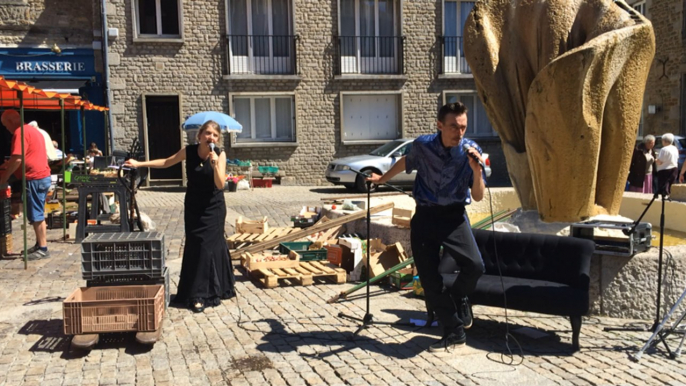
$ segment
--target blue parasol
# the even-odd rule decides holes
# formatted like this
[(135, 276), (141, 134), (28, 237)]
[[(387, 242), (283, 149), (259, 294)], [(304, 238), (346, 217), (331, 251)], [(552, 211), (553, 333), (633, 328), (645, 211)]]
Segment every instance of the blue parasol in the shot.
[(183, 130), (194, 130), (198, 129), (206, 122), (211, 120), (218, 123), (222, 131), (242, 133), (242, 125), (232, 117), (223, 113), (212, 111), (207, 111), (205, 112), (200, 112), (193, 115), (186, 119), (182, 126)]

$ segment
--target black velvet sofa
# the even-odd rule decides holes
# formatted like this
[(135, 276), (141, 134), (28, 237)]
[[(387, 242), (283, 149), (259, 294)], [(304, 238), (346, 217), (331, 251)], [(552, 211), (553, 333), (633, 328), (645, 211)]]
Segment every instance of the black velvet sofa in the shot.
[[(579, 336), (583, 315), (587, 314), (589, 307), (590, 264), (595, 247), (593, 241), (576, 238), (537, 234), (496, 232), (474, 229), (473, 233), (485, 265), (485, 273), (479, 280), (474, 291), (469, 297), (472, 304), (499, 307), (504, 307), (503, 287), (496, 262), (496, 250), (502, 273), (508, 308), (525, 311), (570, 317), (573, 334), (572, 338), (573, 350), (579, 350)], [(453, 258), (443, 258), (439, 269), (443, 276), (444, 284), (448, 287), (455, 281), (457, 269)]]

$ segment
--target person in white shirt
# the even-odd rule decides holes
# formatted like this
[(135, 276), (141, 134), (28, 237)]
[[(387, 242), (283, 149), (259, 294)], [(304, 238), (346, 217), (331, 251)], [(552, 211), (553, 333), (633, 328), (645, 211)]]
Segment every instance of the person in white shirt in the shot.
[(59, 149), (58, 142), (54, 140), (53, 139), (52, 143), (54, 147), (57, 158), (61, 160), (63, 158), (63, 154), (61, 150)]
[(48, 159), (49, 163), (50, 162), (56, 161), (62, 158), (57, 156), (53, 142), (49, 134), (45, 131), (39, 127), (36, 121), (32, 121), (28, 123), (28, 124), (36, 128), (41, 133), (43, 137), (45, 142), (45, 146)]
[(661, 137), (663, 147), (660, 151), (655, 162), (657, 165), (657, 183), (658, 181), (657, 192), (665, 196), (668, 199), (671, 191), (671, 185), (676, 181), (678, 174), (678, 159), (679, 155), (678, 150), (674, 144), (674, 135), (670, 133), (666, 133)]

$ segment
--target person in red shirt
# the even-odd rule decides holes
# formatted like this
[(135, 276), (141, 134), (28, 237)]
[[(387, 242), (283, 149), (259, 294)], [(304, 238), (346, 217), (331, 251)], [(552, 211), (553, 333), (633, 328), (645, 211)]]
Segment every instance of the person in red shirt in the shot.
[[(45, 199), (51, 184), (50, 171), (48, 164), (44, 137), (35, 127), (25, 124), (24, 131), (25, 174), (27, 189), (26, 195), (27, 206), (26, 211), (28, 220), (33, 226), (36, 236), (36, 245), (28, 250), (30, 260), (44, 259), (50, 256), (47, 247), (46, 226), (44, 212)], [(6, 170), (0, 177), (0, 186), (5, 185), (13, 172), (17, 178), (22, 178), (22, 171), (21, 166), (22, 160), (21, 119), (19, 114), (14, 110), (9, 109), (4, 112), (0, 118), (1, 122), (12, 135), (11, 157), (6, 164)]]

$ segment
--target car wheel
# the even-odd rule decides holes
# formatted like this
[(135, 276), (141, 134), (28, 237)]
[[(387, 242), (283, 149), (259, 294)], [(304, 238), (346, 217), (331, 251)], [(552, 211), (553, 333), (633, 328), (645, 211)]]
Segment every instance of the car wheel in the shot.
[[(367, 185), (365, 179), (365, 178), (360, 175), (357, 175), (355, 183), (355, 187), (358, 192), (366, 193), (367, 191)], [(371, 187), (370, 191), (372, 192), (376, 191), (377, 187), (377, 186), (372, 184)]]

